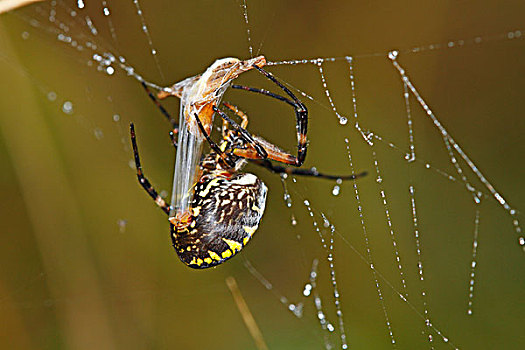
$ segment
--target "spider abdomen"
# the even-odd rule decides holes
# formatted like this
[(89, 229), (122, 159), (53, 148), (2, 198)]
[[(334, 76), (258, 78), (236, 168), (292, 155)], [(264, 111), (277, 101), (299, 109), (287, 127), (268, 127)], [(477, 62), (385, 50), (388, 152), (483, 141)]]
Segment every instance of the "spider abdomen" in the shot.
[(191, 220), (187, 227), (181, 228), (171, 225), (172, 241), (179, 257), (184, 263), (193, 268), (208, 268), (222, 263), (238, 253), (250, 240), (257, 229), (264, 212), (267, 192), (267, 186), (254, 175), (249, 173), (239, 173), (230, 178), (222, 177), (212, 177), (200, 182), (195, 186), (193, 199), (190, 210)]

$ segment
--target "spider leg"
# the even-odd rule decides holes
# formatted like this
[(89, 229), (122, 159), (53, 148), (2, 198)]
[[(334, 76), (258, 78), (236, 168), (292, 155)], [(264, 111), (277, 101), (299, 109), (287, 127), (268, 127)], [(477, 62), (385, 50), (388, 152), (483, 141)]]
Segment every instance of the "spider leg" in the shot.
[[(240, 133), (240, 137), (248, 144), (248, 148), (236, 148), (232, 150), (232, 153), (239, 157), (250, 159), (270, 159), (279, 162), (292, 165), (297, 166), (297, 157), (285, 152), (278, 147), (267, 141), (259, 137), (251, 135), (244, 127), (248, 122), (247, 115), (245, 114), (236, 107), (227, 103), (224, 103), (226, 107), (236, 113), (242, 120), (241, 126), (232, 124), (236, 131)], [(223, 112), (217, 111), (223, 119), (223, 137), (226, 137), (228, 131), (227, 127), (228, 121), (232, 120), (226, 115)]]
[(173, 119), (169, 113), (162, 105), (148, 87), (145, 82), (142, 81), (141, 84), (144, 89), (147, 93), (149, 97), (159, 109), (163, 115), (167, 118), (168, 122), (170, 122), (173, 128), (172, 133), (170, 133), (170, 136), (175, 147), (177, 147), (177, 143), (172, 134), (177, 134), (178, 132), (178, 123)]
[(290, 106), (295, 107), (296, 103), (288, 98), (264, 89), (255, 88), (250, 86), (246, 86), (242, 85), (232, 84), (230, 87), (233, 89), (237, 89), (252, 92), (273, 98), (277, 100), (282, 101), (289, 104)]
[(240, 128), (246, 129), (248, 124), (248, 116), (238, 108), (238, 107), (227, 102), (223, 102), (223, 105), (229, 109), (233, 112), (238, 116), (240, 117), (242, 121), (240, 126), (242, 127)]
[(271, 73), (267, 72), (259, 67), (255, 66), (253, 67), (281, 88), (291, 99), (278, 95), (266, 90), (237, 85), (231, 85), (232, 88), (258, 93), (271, 97), (289, 104), (293, 106), (296, 116), (296, 126), (298, 145), (297, 157), (293, 165), (298, 166), (302, 165), (306, 156), (307, 146), (307, 141), (306, 137), (308, 118), (308, 112), (306, 106), (285, 86), (274, 77)]
[(162, 210), (169, 215), (170, 207), (165, 201), (157, 192), (146, 177), (144, 177), (142, 170), (136, 139), (134, 124), (130, 122), (130, 133), (133, 150), (137, 175), (138, 180), (140, 184), (149, 195)]
[(241, 138), (243, 139), (254, 148), (259, 158), (266, 159), (268, 155), (264, 147), (261, 146), (258, 141), (256, 141), (248, 131), (240, 126), (225, 113), (218, 109), (217, 107), (213, 106), (213, 110), (221, 116), (225, 120), (235, 129), (239, 132)]
[(344, 175), (334, 175), (326, 174), (318, 172), (315, 168), (306, 169), (287, 167), (272, 164), (269, 160), (253, 160), (253, 164), (254, 163), (261, 166), (274, 173), (281, 174), (308, 176), (317, 177), (332, 180), (352, 180), (360, 178), (366, 176), (368, 172), (363, 172), (358, 174)]
[(199, 118), (197, 113), (195, 113), (195, 117), (199, 128), (215, 153), (216, 153), (232, 168), (236, 167), (235, 166), (235, 161), (231, 159), (229, 155), (227, 154), (222, 150), (220, 148), (211, 138), (206, 132), (202, 123)]
[(230, 88), (243, 90), (260, 94), (271, 97), (284, 102), (294, 107), (297, 106), (295, 102), (283, 96), (274, 93), (268, 90), (246, 86), (234, 84), (232, 84)]

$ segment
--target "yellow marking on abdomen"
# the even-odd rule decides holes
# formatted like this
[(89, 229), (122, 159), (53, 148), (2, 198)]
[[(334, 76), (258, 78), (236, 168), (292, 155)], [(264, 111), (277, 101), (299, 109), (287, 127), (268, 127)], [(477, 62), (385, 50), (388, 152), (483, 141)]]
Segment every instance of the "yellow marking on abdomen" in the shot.
[(193, 216), (196, 217), (198, 216), (200, 212), (200, 208), (201, 208), (199, 205), (198, 207), (194, 207), (193, 210)]
[(222, 260), (222, 258), (216, 253), (212, 251), (208, 250), (208, 253), (211, 258), (218, 261)]
[(228, 249), (228, 250), (223, 251), (221, 255), (223, 259), (225, 259), (231, 257), (233, 255), (231, 250)]
[(248, 235), (252, 236), (255, 231), (257, 230), (258, 226), (248, 227), (250, 226), (243, 226), (243, 228)]
[(220, 179), (216, 179), (218, 178), (211, 180), (203, 191), (202, 191), (198, 194), (202, 197), (206, 197), (206, 196), (209, 192), (211, 189), (211, 187), (215, 186), (219, 180)]
[(242, 245), (236, 241), (223, 238), (222, 239), (230, 248), (235, 254), (236, 251), (240, 251), (242, 249)]

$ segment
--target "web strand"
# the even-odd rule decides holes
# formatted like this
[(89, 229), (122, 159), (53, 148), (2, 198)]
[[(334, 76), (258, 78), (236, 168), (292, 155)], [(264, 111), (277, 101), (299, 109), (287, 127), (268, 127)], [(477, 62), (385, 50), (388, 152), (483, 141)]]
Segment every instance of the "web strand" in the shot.
[[(468, 190), (471, 191), (471, 186), (462, 174), (463, 173), (452, 153), (453, 148), (467, 164), (470, 169), (478, 178), (492, 196), (508, 214), (511, 218), (515, 231), (518, 236), (518, 243), (525, 251), (525, 238), (522, 233), (522, 230), (517, 215), (517, 210), (510, 206), (504, 198), (485, 177), (475, 164), (467, 155), (456, 141), (452, 137), (434, 114), (428, 105), (421, 96), (410, 80), (402, 66), (399, 63), (397, 59), (398, 55), (398, 51), (394, 51), (389, 54), (392, 63), (399, 73), (403, 82), (409, 89), (432, 122), (440, 132), (451, 157), (451, 161), (464, 182)], [(475, 196), (475, 200), (480, 197)]]
[(248, 46), (250, 57), (251, 58), (253, 58), (253, 48), (251, 40), (251, 33), (248, 15), (248, 11), (247, 4), (246, 0), (242, 0), (241, 7), (245, 24)]
[(142, 30), (146, 36), (150, 48), (150, 52), (154, 59), (156, 67), (162, 79), (165, 80), (164, 75), (160, 66), (158, 58), (157, 51), (153, 44), (153, 40), (152, 39), (142, 10), (140, 5), (139, 0), (133, 0), (133, 2), (135, 6), (137, 11), (137, 15), (138, 15), (141, 21), (142, 26)]
[(470, 268), (469, 282), (468, 293), (468, 297), (467, 314), (472, 316), (473, 312), (474, 294), (475, 280), (475, 276), (477, 264), (477, 254), (478, 244), (479, 228), (480, 212), (478, 208), (476, 210), (474, 226), (474, 230), (472, 248), (472, 256)]

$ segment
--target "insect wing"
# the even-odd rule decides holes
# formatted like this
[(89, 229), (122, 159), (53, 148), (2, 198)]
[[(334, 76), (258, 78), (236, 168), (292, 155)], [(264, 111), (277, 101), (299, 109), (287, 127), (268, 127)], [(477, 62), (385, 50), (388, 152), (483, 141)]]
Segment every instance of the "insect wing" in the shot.
[(170, 217), (174, 217), (179, 213), (183, 213), (188, 210), (192, 199), (193, 192), (192, 187), (195, 183), (198, 176), (198, 167), (202, 153), (203, 143), (203, 139), (200, 135), (190, 132), (187, 123), (187, 119), (185, 113), (188, 101), (187, 96), (183, 94), (180, 107), (178, 145), (176, 155), (173, 181), (171, 203)]

